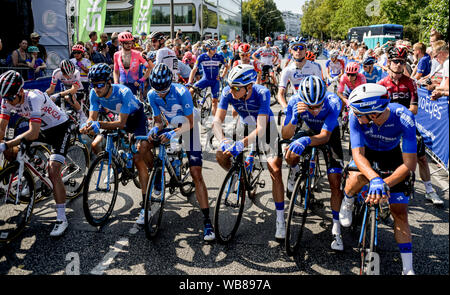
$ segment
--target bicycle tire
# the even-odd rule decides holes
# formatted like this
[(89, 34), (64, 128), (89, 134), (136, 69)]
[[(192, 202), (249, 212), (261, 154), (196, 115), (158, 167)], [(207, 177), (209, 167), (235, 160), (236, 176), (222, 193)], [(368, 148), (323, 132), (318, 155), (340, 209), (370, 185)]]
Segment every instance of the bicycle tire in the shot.
[(210, 116), (212, 111), (212, 96), (210, 92), (209, 91), (206, 95), (206, 96), (205, 100), (200, 109), (200, 122), (203, 127)]
[(147, 187), (146, 198), (144, 204), (144, 208), (145, 212), (144, 217), (144, 228), (147, 239), (151, 239), (155, 238), (160, 228), (163, 213), (164, 209), (165, 195), (165, 173), (161, 175), (161, 180), (162, 182), (160, 196), (156, 195), (154, 189), (157, 178), (157, 172), (162, 170), (162, 166), (156, 167), (152, 171)]
[(277, 96), (277, 87), (275, 85), (271, 84), (270, 83), (270, 88), (269, 88), (271, 95), (270, 107), (271, 106), (273, 106), (277, 104), (278, 103)]
[(195, 192), (195, 187), (192, 176), (190, 172), (190, 167), (188, 158), (185, 156), (180, 156), (180, 160), (181, 164), (180, 169), (180, 176), (182, 184), (180, 187), (180, 191), (183, 196), (187, 197), (191, 196), (191, 194)]
[[(65, 164), (62, 168), (61, 172), (62, 178), (68, 178), (64, 183), (65, 188), (66, 192), (66, 198), (69, 200), (73, 199), (77, 197), (81, 194), (89, 165), (90, 164), (89, 153), (87, 146), (77, 140), (74, 140), (69, 147), (67, 152)], [(78, 172), (73, 173), (78, 170)]]
[[(17, 187), (14, 190), (14, 182), (17, 182), (17, 174), (19, 167), (18, 162), (9, 165), (0, 171), (0, 241), (2, 243), (11, 241), (18, 237), (30, 221), (35, 202), (35, 190), (33, 177), (28, 169), (24, 169), (22, 183), (19, 202), (16, 205)], [(23, 183), (24, 180), (28, 185), (28, 195), (24, 196), (22, 194), (25, 189)]]
[[(51, 189), (45, 185), (43, 185), (41, 180), (37, 175), (34, 181), (35, 183), (35, 202), (39, 202), (44, 199), (48, 197), (52, 194), (52, 189)], [(40, 159), (46, 163), (45, 170), (47, 170), (47, 166), (51, 155), (51, 151), (44, 145), (40, 145), (36, 146), (30, 147), (30, 151), (29, 154), (32, 155), (37, 155)], [(46, 171), (40, 171), (40, 173), (44, 173)]]
[(366, 215), (366, 221), (363, 225), (361, 231), (362, 231), (361, 244), (359, 245), (360, 257), (361, 258), (360, 265), (360, 275), (364, 275), (368, 274), (368, 268), (367, 264), (368, 256), (370, 259), (370, 253), (374, 253), (376, 250), (375, 241), (376, 219), (376, 212), (375, 208), (365, 205), (368, 211), (368, 218)]
[[(216, 240), (221, 244), (227, 244), (233, 239), (238, 229), (243, 212), (245, 201), (245, 194), (246, 190), (245, 186), (244, 173), (243, 169), (235, 166), (230, 169), (223, 182), (216, 202), (213, 221), (216, 234)], [(238, 178), (240, 172), (240, 178), (236, 181), (238, 189), (234, 192), (233, 178), (236, 174)], [(227, 218), (227, 212), (230, 211), (231, 218)], [(229, 200), (230, 197), (235, 198), (234, 202)]]
[[(299, 251), (307, 217), (311, 198), (311, 184), (308, 175), (303, 172), (297, 180), (289, 202), (288, 215), (286, 225), (285, 249), (288, 256), (295, 256)], [(308, 168), (310, 163), (306, 163), (307, 164)]]
[[(108, 153), (102, 153), (94, 160), (89, 169), (83, 189), (83, 209), (85, 217), (89, 224), (97, 227), (105, 225), (109, 218), (114, 208), (114, 205), (117, 197), (119, 184), (117, 167), (114, 159), (111, 163), (111, 168), (113, 172), (113, 181), (110, 185), (109, 191), (107, 188), (107, 183), (105, 183), (106, 178), (101, 178), (102, 173), (106, 173), (103, 175), (107, 175), (108, 163)], [(105, 192), (107, 193), (112, 192), (111, 196), (100, 201), (95, 200), (96, 192)], [(103, 213), (94, 212), (95, 207), (91, 207), (90, 203), (100, 206), (106, 203), (106, 209), (101, 210)], [(99, 175), (95, 177), (93, 177), (98, 165), (101, 165), (101, 171)], [(91, 180), (94, 180), (94, 190), (90, 189)], [(105, 188), (97, 189), (96, 184), (106, 187)]]

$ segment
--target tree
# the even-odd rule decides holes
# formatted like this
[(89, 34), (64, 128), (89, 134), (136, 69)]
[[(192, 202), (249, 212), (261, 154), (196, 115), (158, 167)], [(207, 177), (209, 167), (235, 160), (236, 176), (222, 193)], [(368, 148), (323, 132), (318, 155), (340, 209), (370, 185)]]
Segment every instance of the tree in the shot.
[(429, 37), (430, 31), (433, 27), (440, 33), (444, 36), (444, 38), (448, 41), (449, 12), (448, 7), (448, 0), (430, 0), (428, 6), (424, 10), (421, 20), (421, 26), (423, 29), (421, 39), (424, 43), (429, 44)]
[[(259, 31), (261, 36), (271, 35), (273, 32), (284, 31), (285, 27), (281, 12), (277, 8), (276, 3), (272, 0), (250, 0), (242, 3), (242, 12), (243, 30), (245, 34), (250, 34), (257, 38)], [(248, 30), (248, 24), (250, 20), (250, 33)]]

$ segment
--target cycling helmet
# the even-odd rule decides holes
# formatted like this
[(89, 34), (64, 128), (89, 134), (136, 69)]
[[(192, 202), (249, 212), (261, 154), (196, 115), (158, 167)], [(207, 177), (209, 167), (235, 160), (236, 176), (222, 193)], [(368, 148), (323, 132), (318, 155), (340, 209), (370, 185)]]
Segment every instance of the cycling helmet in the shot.
[(90, 82), (98, 82), (103, 81), (108, 82), (111, 78), (112, 80), (112, 69), (105, 63), (98, 63), (100, 64), (96, 64), (89, 69), (88, 78)]
[(404, 47), (393, 47), (389, 49), (388, 54), (388, 59), (396, 59), (394, 58), (401, 59), (406, 59), (407, 55), (407, 49)]
[(300, 84), (299, 91), (298, 91), (300, 98), (305, 104), (310, 105), (317, 105), (323, 102), (326, 92), (327, 87), (322, 79), (317, 76), (311, 75), (304, 78)]
[(151, 41), (151, 39), (163, 40), (164, 38), (164, 34), (158, 31), (154, 31), (156, 32), (152, 32), (149, 37)]
[(152, 60), (150, 61), (154, 62), (156, 58), (156, 51), (149, 51), (146, 56), (147, 56), (147, 59)]
[(78, 51), (84, 53), (85, 51), (84, 46), (79, 44), (77, 44), (72, 47), (72, 52)]
[(242, 64), (234, 67), (233, 67), (228, 76), (228, 82), (229, 86), (236, 86), (238, 87), (245, 86), (251, 83), (255, 83), (256, 82), (257, 74), (253, 66), (249, 65)]
[(249, 44), (245, 43), (244, 43), (240, 45), (238, 49), (239, 53), (250, 53), (251, 48)]
[(220, 46), (222, 50), (224, 49), (228, 49), (228, 45), (225, 43), (226, 44), (221, 44)]
[(333, 58), (337, 58), (339, 54), (337, 50), (333, 50), (332, 52), (331, 50), (330, 57)]
[(305, 58), (308, 60), (313, 61), (315, 61), (316, 57), (314, 53), (310, 51), (307, 51), (306, 54)]
[(75, 67), (73, 63), (68, 59), (63, 59), (60, 64), (60, 68), (63, 74), (70, 76), (72, 76), (73, 75), (75, 71)]
[(349, 62), (346, 67), (345, 72), (347, 74), (355, 74), (359, 72), (359, 70), (360, 66), (358, 62)]
[(185, 53), (183, 57), (182, 62), (186, 64), (191, 62), (192, 61), (196, 62), (196, 58), (195, 55), (192, 54), (192, 52), (189, 52), (189, 51)]
[(217, 48), (217, 42), (213, 39), (209, 39), (204, 42), (204, 44), (207, 49), (214, 50)]
[(28, 48), (28, 52), (32, 53), (35, 52), (40, 52), (38, 48), (39, 47), (33, 46), (29, 46)]
[(349, 97), (349, 104), (354, 113), (361, 114), (380, 113), (384, 111), (388, 105), (390, 101), (386, 87), (378, 84), (372, 83), (368, 83), (356, 87), (351, 93)]
[(123, 32), (119, 34), (118, 37), (119, 42), (125, 42), (134, 41), (134, 39), (133, 35), (129, 32)]
[(265, 40), (265, 42), (272, 42), (272, 38), (270, 37), (266, 37)]
[(365, 58), (363, 62), (363, 65), (371, 65), (375, 63), (376, 61), (376, 59), (374, 57), (370, 56), (369, 56)]
[(16, 95), (17, 95), (24, 84), (24, 81), (20, 73), (17, 72), (13, 70), (10, 70), (0, 75), (0, 97), (2, 97), (8, 100), (13, 100), (15, 96)]
[(301, 44), (306, 45), (306, 39), (302, 37), (298, 37), (298, 36), (296, 37), (291, 39), (290, 43), (289, 44), (289, 48), (291, 48), (295, 45), (297, 45)]
[(167, 65), (163, 63), (159, 63), (158, 65), (154, 67), (151, 73), (150, 78), (150, 83), (151, 87), (157, 91), (162, 91), (166, 90), (171, 86), (172, 82), (173, 76), (172, 72)]

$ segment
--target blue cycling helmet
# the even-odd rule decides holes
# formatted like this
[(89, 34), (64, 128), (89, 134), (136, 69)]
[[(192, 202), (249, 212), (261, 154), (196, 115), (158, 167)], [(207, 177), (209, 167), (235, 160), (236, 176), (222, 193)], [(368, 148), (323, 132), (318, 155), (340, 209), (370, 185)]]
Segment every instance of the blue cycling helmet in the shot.
[(297, 36), (297, 37), (291, 39), (290, 43), (289, 44), (289, 48), (291, 48), (296, 45), (302, 44), (306, 45), (307, 41), (305, 38)]
[(146, 56), (147, 56), (147, 59), (151, 60), (153, 63), (156, 59), (156, 51), (149, 51)]
[(100, 64), (96, 64), (90, 68), (88, 75), (88, 78), (90, 82), (98, 82), (103, 81), (107, 82), (112, 79), (112, 70), (110, 66), (105, 63), (98, 63)]
[(229, 86), (236, 86), (238, 87), (245, 86), (251, 83), (255, 83), (257, 78), (257, 74), (253, 66), (251, 65), (242, 64), (234, 67), (233, 67), (228, 76), (228, 82)]
[(166, 90), (171, 86), (172, 82), (173, 76), (172, 72), (167, 65), (163, 63), (160, 63), (154, 67), (151, 73), (150, 78), (150, 84), (152, 88), (158, 91), (162, 91)]
[(388, 105), (390, 101), (386, 87), (378, 84), (372, 83), (368, 83), (359, 86), (354, 89), (351, 93), (349, 97), (349, 104), (354, 113), (360, 114), (381, 113), (385, 110)]
[(327, 90), (326, 86), (324, 82), (321, 78), (317, 76), (312, 75), (304, 78), (300, 84), (298, 92), (301, 100), (307, 105), (317, 105), (323, 102)]
[(371, 65), (375, 63), (376, 61), (374, 57), (370, 56), (369, 56), (365, 58), (363, 62), (363, 65)]

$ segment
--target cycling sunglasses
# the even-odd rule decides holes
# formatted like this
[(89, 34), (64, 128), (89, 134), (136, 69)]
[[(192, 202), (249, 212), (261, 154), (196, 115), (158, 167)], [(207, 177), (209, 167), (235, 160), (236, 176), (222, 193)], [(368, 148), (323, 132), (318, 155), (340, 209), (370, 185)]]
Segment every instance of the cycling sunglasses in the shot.
[(405, 60), (399, 59), (396, 59), (392, 60), (393, 63), (398, 64), (404, 65), (406, 62)]
[(238, 55), (243, 56), (249, 56), (252, 54), (248, 53), (241, 53)]
[(358, 74), (356, 73), (347, 73), (347, 76), (355, 76)]
[(13, 95), (15, 96), (3, 96), (4, 100), (5, 98), (6, 100), (11, 102), (15, 100), (17, 96), (18, 95)]
[(294, 51), (298, 51), (300, 48), (300, 50), (304, 50), (305, 48), (305, 46), (301, 45), (295, 45), (297, 46), (293, 46), (292, 49)]
[(89, 85), (93, 88), (97, 88), (100, 89), (105, 87), (106, 83), (92, 83)]
[(234, 92), (239, 92), (243, 87), (244, 86), (240, 87), (234, 86), (230, 86), (230, 89), (236, 91)]
[(159, 91), (159, 90), (154, 89), (155, 93), (158, 94), (165, 94), (169, 92), (169, 88), (167, 88), (167, 89)]
[(311, 110), (317, 110), (321, 108), (322, 108), (323, 104), (323, 101), (321, 104), (312, 106), (308, 105), (308, 108)]

